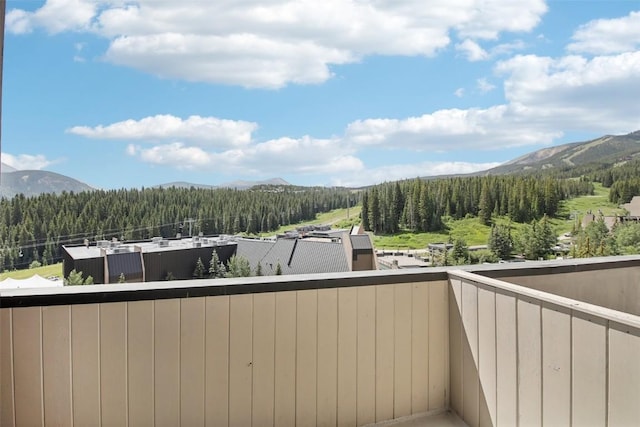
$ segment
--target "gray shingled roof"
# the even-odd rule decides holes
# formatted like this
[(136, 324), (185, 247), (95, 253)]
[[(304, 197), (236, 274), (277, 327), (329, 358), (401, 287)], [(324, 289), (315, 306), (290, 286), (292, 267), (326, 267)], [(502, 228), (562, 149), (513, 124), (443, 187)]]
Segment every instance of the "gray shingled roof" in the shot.
[(351, 241), (352, 248), (355, 250), (374, 250), (370, 239), (368, 235), (363, 234), (361, 235), (350, 235), (349, 237)]
[(275, 241), (240, 239), (238, 243), (237, 255), (246, 258), (254, 271), (259, 261), (262, 266), (263, 275), (275, 275), (278, 263), (281, 267), (283, 275), (290, 274), (302, 274), (349, 271), (348, 263), (342, 243), (309, 241), (301, 239), (279, 239)]

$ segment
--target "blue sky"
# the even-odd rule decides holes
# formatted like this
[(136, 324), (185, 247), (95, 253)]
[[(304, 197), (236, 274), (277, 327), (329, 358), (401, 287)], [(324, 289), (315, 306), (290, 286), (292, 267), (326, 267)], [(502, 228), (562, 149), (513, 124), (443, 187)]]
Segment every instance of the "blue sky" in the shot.
[(18, 169), (44, 169), (68, 175), (99, 188), (141, 187), (176, 181), (214, 185), (239, 179), (256, 180), (280, 177), (294, 184), (358, 186), (405, 178), (483, 170), (545, 146), (590, 139), (605, 134), (624, 134), (640, 128), (640, 1), (446, 0), (371, 0), (235, 1), (86, 0), (8, 1), (5, 34), (2, 136), (2, 162)]

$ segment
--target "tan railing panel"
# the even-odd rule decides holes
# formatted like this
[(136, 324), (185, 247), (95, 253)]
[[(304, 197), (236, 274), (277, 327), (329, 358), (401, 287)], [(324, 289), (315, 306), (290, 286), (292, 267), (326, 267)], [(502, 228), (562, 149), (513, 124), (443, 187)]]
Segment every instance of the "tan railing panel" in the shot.
[(295, 425), (296, 394), (295, 389), (296, 380), (295, 376), (296, 370), (296, 361), (295, 357), (296, 345), (296, 291), (276, 293), (276, 295), (275, 370), (275, 426), (291, 426)]
[(376, 349), (375, 356), (376, 400), (375, 398), (376, 405), (375, 409), (376, 421), (381, 421), (393, 419), (394, 399), (394, 317), (394, 303), (395, 297), (394, 286), (376, 286), (375, 322), (374, 326), (376, 333), (375, 337)]
[(182, 299), (180, 303), (180, 334), (181, 340), (180, 345), (181, 351), (180, 412), (182, 425), (203, 425), (205, 418), (204, 400), (205, 380), (205, 297)]
[(143, 426), (152, 426), (154, 422), (154, 369), (153, 330), (154, 324), (153, 301), (127, 302), (127, 349), (128, 365), (127, 369), (128, 375), (128, 415), (130, 425)]
[(478, 288), (478, 356), (480, 387), (479, 422), (480, 426), (496, 426), (496, 398), (497, 392), (496, 377), (497, 373), (496, 358), (496, 319), (495, 292), (482, 288)]
[(572, 362), (573, 366), (572, 385), (572, 421), (575, 426), (601, 426), (606, 425), (607, 357), (607, 332), (606, 321), (590, 316), (573, 316), (572, 321)]
[(495, 296), (496, 312), (496, 383), (496, 421), (498, 426), (515, 426), (517, 422), (517, 357), (516, 300), (515, 296), (497, 292)]
[(45, 425), (72, 425), (71, 366), (71, 348), (70, 337), (71, 333), (70, 306), (53, 306), (51, 307), (43, 307), (42, 311), (43, 321), (43, 341), (42, 345), (43, 355), (43, 376)]
[(252, 331), (253, 321), (252, 317), (253, 307), (253, 295), (236, 295), (230, 296), (229, 352), (229, 426), (248, 426), (251, 422), (252, 391), (251, 386), (253, 356), (252, 351)]
[(206, 353), (205, 368), (205, 424), (211, 427), (228, 425), (229, 357), (229, 297), (225, 296), (205, 297), (205, 321), (206, 325), (205, 338), (205, 349)]
[(318, 315), (317, 290), (309, 290), (307, 291), (297, 291), (297, 300), (296, 363), (296, 426), (311, 426), (316, 424), (316, 399), (317, 384), (316, 380), (317, 370), (317, 321)]
[(101, 363), (100, 374), (101, 392), (101, 413), (103, 425), (126, 425), (128, 409), (127, 394), (127, 303), (121, 302), (117, 303), (100, 304), (100, 335), (101, 339), (100, 346), (101, 353), (100, 357)]
[(95, 304), (71, 306), (71, 325), (72, 335), (71, 344), (73, 367), (72, 371), (73, 399), (73, 416), (75, 425), (99, 425), (101, 420), (100, 373), (100, 304)]
[(419, 413), (428, 411), (429, 395), (429, 374), (428, 370), (429, 366), (429, 288), (427, 284), (423, 283), (411, 284), (412, 289), (411, 310), (411, 405), (412, 413)]
[(337, 388), (338, 362), (337, 358), (338, 352), (338, 289), (319, 289), (318, 294), (318, 339), (317, 346), (318, 354), (317, 359), (318, 363), (317, 376), (317, 415), (316, 420), (318, 426), (335, 426), (337, 422)]
[[(411, 400), (412, 402), (412, 389), (411, 385), (412, 377), (412, 361), (411, 357), (412, 349), (412, 284), (400, 284), (395, 286), (395, 303), (394, 314), (395, 318), (394, 333), (394, 384), (393, 393), (394, 411), (393, 418), (398, 418), (411, 415), (412, 411)], [(425, 359), (423, 363), (428, 362)]]
[(413, 413), (419, 413), (428, 411), (429, 397), (429, 374), (428, 370), (429, 366), (429, 288), (427, 284), (423, 283), (412, 284), (411, 315), (411, 408)]
[(571, 316), (568, 310), (556, 307), (549, 307), (543, 303), (541, 314), (542, 318), (542, 383), (543, 387), (542, 394), (542, 419), (544, 425), (571, 425)]
[(431, 282), (427, 284), (429, 291), (429, 319), (428, 323), (429, 327), (429, 377), (428, 381), (429, 387), (429, 411), (435, 411), (449, 407), (449, 338), (448, 305), (449, 297), (448, 284), (445, 280), (441, 282)]
[[(449, 346), (450, 356), (449, 360), (450, 366), (450, 398), (451, 406), (458, 414), (463, 415), (463, 373), (462, 344), (463, 340), (462, 319), (461, 290), (462, 283), (460, 280), (452, 279), (450, 284), (449, 299), (449, 331), (450, 337)], [(430, 368), (430, 377), (432, 372)]]
[(463, 340), (462, 341), (462, 363), (463, 371), (462, 375), (463, 383), (463, 412), (466, 421), (471, 427), (475, 427), (479, 426), (479, 387), (478, 364), (478, 312), (477, 287), (463, 281), (461, 287), (462, 329)]
[(541, 413), (541, 348), (540, 305), (534, 302), (519, 299), (517, 303), (517, 332), (518, 354), (518, 398), (519, 406), (518, 419), (520, 424), (525, 426), (532, 425), (538, 425), (542, 424)]
[(361, 425), (375, 422), (376, 410), (376, 301), (376, 287), (366, 287), (358, 288), (357, 317), (357, 425)]
[(13, 308), (13, 346), (15, 411), (16, 425), (27, 425), (32, 426), (43, 425), (44, 417), (43, 406), (41, 333), (41, 307), (33, 307), (29, 308)]
[(341, 427), (355, 426), (357, 421), (357, 380), (358, 376), (357, 361), (357, 348), (358, 288), (342, 288), (337, 290), (338, 294), (338, 334), (337, 355), (338, 359), (337, 372), (337, 425)]
[(613, 426), (625, 426), (638, 425), (640, 417), (640, 334), (638, 330), (629, 330), (622, 325), (609, 327), (609, 412), (608, 425)]
[(154, 305), (154, 332), (155, 354), (154, 368), (155, 372), (155, 421), (158, 426), (175, 426), (180, 424), (180, 306), (180, 300), (176, 299), (167, 300), (155, 300)]
[(12, 309), (0, 309), (0, 396), (3, 396), (0, 400), (0, 425), (13, 427), (15, 425), (14, 410), (13, 378), (14, 374), (13, 369), (12, 320)]
[(274, 426), (274, 379), (275, 357), (275, 318), (276, 314), (275, 299), (275, 294), (271, 293), (255, 294), (253, 300), (253, 388), (252, 411), (252, 426)]

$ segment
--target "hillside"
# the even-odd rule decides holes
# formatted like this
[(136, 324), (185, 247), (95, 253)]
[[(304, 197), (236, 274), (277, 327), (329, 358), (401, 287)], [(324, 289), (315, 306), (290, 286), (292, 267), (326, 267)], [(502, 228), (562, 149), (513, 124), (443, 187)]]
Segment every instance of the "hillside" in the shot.
[(72, 178), (52, 172), (40, 170), (22, 170), (10, 172), (4, 172), (5, 168), (3, 164), (3, 171), (1, 175), (0, 188), (0, 197), (5, 197), (10, 198), (21, 193), (27, 196), (33, 196), (45, 193), (54, 193), (58, 194), (64, 191), (69, 192), (75, 192), (90, 191), (94, 189), (86, 184)]
[(245, 181), (241, 180), (224, 183), (216, 186), (217, 185), (198, 184), (186, 182), (174, 182), (158, 185), (153, 188), (186, 188), (207, 189), (226, 188), (230, 188), (242, 190), (251, 188), (251, 187), (263, 185), (284, 186), (289, 186), (289, 183), (281, 178), (273, 178), (268, 180), (258, 181)]
[(541, 149), (517, 158), (499, 166), (476, 174), (477, 175), (518, 173), (519, 172), (531, 172), (556, 168), (564, 168), (596, 163), (611, 165), (636, 158), (640, 158), (640, 130), (628, 134), (616, 136), (608, 135), (589, 141), (572, 143)]

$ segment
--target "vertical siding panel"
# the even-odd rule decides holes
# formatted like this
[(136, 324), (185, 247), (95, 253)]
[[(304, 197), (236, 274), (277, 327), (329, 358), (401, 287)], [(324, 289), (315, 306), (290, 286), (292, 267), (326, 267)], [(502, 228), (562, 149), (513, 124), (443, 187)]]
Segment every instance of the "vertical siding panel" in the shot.
[(495, 294), (496, 313), (496, 344), (497, 388), (497, 405), (496, 420), (498, 426), (515, 426), (517, 422), (517, 349), (516, 320), (516, 296), (499, 293)]
[(42, 382), (42, 368), (41, 359), (42, 355), (41, 340), (41, 307), (31, 307), (27, 308), (13, 308), (13, 334), (14, 352), (13, 356), (14, 362), (15, 386), (15, 415), (16, 425), (22, 425), (33, 426), (42, 425), (43, 421)]
[(126, 324), (127, 308), (124, 302), (100, 304), (100, 322), (101, 354), (100, 358), (101, 364), (101, 413), (103, 426), (124, 426), (127, 422), (127, 355)]
[(275, 355), (275, 426), (295, 426), (296, 392), (296, 381), (296, 291), (276, 293), (276, 327), (275, 334), (276, 338)]
[(234, 295), (230, 297), (230, 325), (229, 352), (230, 356), (229, 365), (229, 426), (247, 426), (251, 424), (252, 366), (252, 361), (253, 295)]
[(463, 374), (463, 419), (471, 427), (475, 427), (479, 426), (479, 383), (478, 360), (478, 289), (476, 285), (469, 283), (463, 281), (461, 289), (462, 303), (462, 352)]
[(253, 295), (253, 390), (252, 425), (256, 427), (262, 426), (266, 427), (274, 425), (274, 374), (275, 352), (275, 293), (263, 293)]
[(155, 300), (154, 305), (154, 332), (155, 354), (154, 366), (155, 378), (155, 388), (154, 392), (155, 402), (155, 421), (158, 426), (175, 426), (180, 424), (180, 312), (180, 299), (168, 299), (166, 300)]
[(640, 417), (640, 332), (621, 325), (610, 324), (609, 335), (609, 426), (625, 426), (638, 425)]
[(296, 426), (316, 426), (317, 368), (317, 290), (297, 291), (297, 334), (296, 343), (297, 347), (296, 354)]
[(606, 328), (604, 321), (580, 315), (576, 312), (572, 320), (572, 365), (573, 369), (572, 380), (572, 421), (574, 426), (601, 426), (606, 424), (606, 376), (607, 370), (606, 361), (607, 345)]
[(357, 315), (357, 425), (362, 425), (375, 422), (376, 402), (376, 288), (372, 286), (358, 288)]
[[(448, 387), (450, 383), (449, 376), (450, 367), (449, 344), (450, 335), (449, 310), (449, 285), (447, 281), (429, 283), (428, 336), (429, 342), (428, 346), (429, 358), (428, 376), (429, 386), (429, 410), (446, 409), (449, 405)], [(458, 344), (460, 335), (458, 329)], [(455, 317), (459, 321), (459, 314)]]
[(389, 285), (380, 285), (376, 287), (376, 321), (375, 325), (376, 335), (376, 350), (375, 354), (376, 366), (376, 409), (375, 413), (377, 422), (393, 419), (394, 397), (394, 291), (395, 286)]
[[(451, 408), (458, 413), (458, 415), (463, 416), (463, 391), (462, 344), (463, 337), (462, 328), (462, 317), (461, 280), (457, 279), (450, 280), (449, 301), (449, 324), (450, 370)], [(435, 351), (430, 337), (430, 354)], [(430, 382), (432, 381), (433, 371), (430, 363)], [(431, 400), (432, 389), (430, 386), (430, 398)], [(430, 317), (430, 335), (432, 330)], [(430, 404), (430, 410), (435, 409)], [(434, 295), (430, 294), (430, 301)]]
[(71, 370), (70, 331), (70, 306), (64, 305), (62, 306), (51, 306), (42, 308), (43, 323), (43, 376), (45, 419), (45, 425), (71, 425), (72, 421), (71, 406)]
[(205, 332), (205, 351), (206, 355), (205, 366), (205, 422), (207, 426), (228, 426), (228, 400), (229, 380), (228, 376), (229, 358), (229, 296), (205, 297), (205, 315), (206, 319)]
[(92, 425), (100, 425), (100, 304), (89, 304), (87, 305), (75, 305), (71, 306), (73, 376), (73, 418), (75, 426)]
[(521, 426), (542, 425), (541, 412), (541, 382), (542, 378), (541, 371), (541, 341), (540, 318), (540, 307), (537, 303), (519, 299), (517, 303), (518, 367), (518, 400), (519, 404), (518, 419)]
[(337, 426), (352, 427), (356, 425), (357, 417), (357, 313), (358, 288), (338, 288), (338, 350), (337, 401)]
[(571, 425), (571, 318), (568, 311), (557, 311), (543, 304), (541, 313), (542, 317), (542, 346), (543, 352), (542, 361), (543, 369), (542, 373), (543, 377), (542, 381), (543, 387), (542, 395), (543, 399), (542, 405), (543, 409), (542, 420), (544, 425)]
[(134, 426), (154, 425), (154, 397), (153, 360), (154, 356), (153, 337), (153, 301), (136, 301), (127, 303), (127, 310), (128, 370), (129, 425)]
[(429, 295), (429, 284), (425, 283), (417, 283), (412, 285), (411, 332), (411, 402), (412, 414), (422, 413), (428, 411), (429, 402), (428, 400), (429, 374), (428, 370), (429, 364)]
[(338, 310), (338, 289), (319, 289), (318, 294), (318, 346), (317, 359), (318, 363), (317, 376), (318, 385), (317, 404), (317, 426), (335, 426), (337, 422), (337, 368)]
[(407, 416), (411, 414), (412, 382), (412, 347), (411, 343), (412, 333), (412, 284), (400, 284), (394, 286), (395, 297), (394, 318), (394, 338), (395, 342), (394, 347), (394, 413), (393, 417), (396, 418)]
[(181, 300), (180, 338), (181, 354), (180, 368), (181, 372), (181, 391), (180, 402), (181, 425), (200, 426), (204, 424), (205, 415), (204, 410), (204, 401), (205, 387), (204, 383), (205, 373), (205, 342), (204, 319), (205, 314), (204, 297), (190, 298)]
[(3, 396), (0, 400), (0, 425), (5, 426), (15, 426), (13, 384), (14, 373), (13, 368), (12, 322), (12, 309), (0, 309), (0, 396)]
[(480, 426), (496, 426), (496, 341), (495, 292), (488, 289), (478, 288), (478, 347), (479, 367), (480, 389)]

